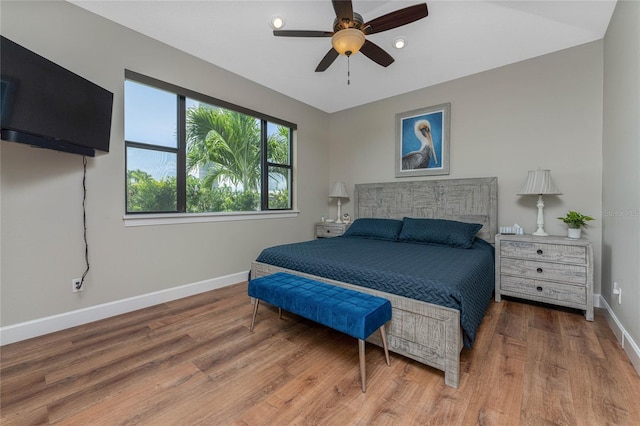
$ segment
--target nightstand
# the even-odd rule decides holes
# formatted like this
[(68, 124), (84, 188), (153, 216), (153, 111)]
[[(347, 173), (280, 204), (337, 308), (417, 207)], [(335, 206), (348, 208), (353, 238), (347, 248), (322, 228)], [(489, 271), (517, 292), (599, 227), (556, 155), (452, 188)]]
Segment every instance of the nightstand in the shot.
[(324, 222), (320, 222), (315, 224), (315, 232), (316, 238), (326, 238), (339, 236), (343, 235), (350, 225), (349, 223), (340, 223)]
[(593, 306), (593, 245), (588, 239), (570, 239), (560, 236), (541, 237), (530, 235), (500, 235), (496, 235), (495, 256), (496, 267), (495, 294), (495, 301), (499, 303), (503, 295), (584, 310), (586, 319), (592, 322), (594, 317)]

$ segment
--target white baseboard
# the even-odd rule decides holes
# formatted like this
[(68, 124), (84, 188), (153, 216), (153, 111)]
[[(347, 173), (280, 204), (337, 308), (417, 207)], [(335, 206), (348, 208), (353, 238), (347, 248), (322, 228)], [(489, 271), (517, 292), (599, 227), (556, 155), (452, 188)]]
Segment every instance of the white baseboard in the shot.
[(24, 340), (110, 317), (193, 295), (242, 282), (247, 280), (248, 270), (237, 273), (198, 282), (155, 292), (64, 313), (37, 319), (0, 328), (0, 346)]
[(640, 349), (638, 345), (631, 337), (620, 322), (611, 308), (603, 297), (600, 297), (599, 306), (605, 309), (607, 322), (629, 358), (637, 373), (640, 375)]

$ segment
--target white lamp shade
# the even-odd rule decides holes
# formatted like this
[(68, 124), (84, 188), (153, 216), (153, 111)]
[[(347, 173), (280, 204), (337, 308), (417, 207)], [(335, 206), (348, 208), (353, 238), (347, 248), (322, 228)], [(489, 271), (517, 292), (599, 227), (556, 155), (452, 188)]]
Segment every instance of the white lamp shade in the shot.
[(343, 182), (334, 182), (333, 184), (330, 192), (329, 197), (336, 198), (348, 198), (349, 196), (347, 192), (345, 183)]
[(520, 190), (517, 195), (560, 195), (562, 194), (553, 181), (551, 177), (550, 170), (534, 170), (528, 172), (528, 176), (526, 181)]

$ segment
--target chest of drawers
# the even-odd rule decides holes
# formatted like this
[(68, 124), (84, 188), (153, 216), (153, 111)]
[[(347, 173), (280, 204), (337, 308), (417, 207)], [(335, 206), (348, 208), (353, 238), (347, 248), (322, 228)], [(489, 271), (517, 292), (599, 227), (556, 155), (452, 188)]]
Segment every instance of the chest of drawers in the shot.
[(559, 236), (540, 237), (529, 235), (496, 235), (496, 270), (495, 299), (498, 303), (503, 295), (584, 310), (586, 319), (593, 321), (593, 250), (592, 243), (585, 239), (574, 240)]
[(316, 238), (328, 238), (332, 237), (341, 236), (348, 228), (350, 224), (345, 223), (325, 222), (315, 223), (315, 232)]

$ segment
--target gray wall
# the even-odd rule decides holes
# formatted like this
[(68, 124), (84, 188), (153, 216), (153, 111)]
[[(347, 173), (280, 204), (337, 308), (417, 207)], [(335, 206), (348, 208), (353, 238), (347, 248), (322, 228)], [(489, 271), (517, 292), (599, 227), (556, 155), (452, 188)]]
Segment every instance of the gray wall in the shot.
[[(640, 3), (635, 1), (618, 1), (614, 14), (605, 38), (604, 73), (604, 118), (603, 151), (603, 247), (602, 295), (636, 344), (640, 344), (640, 261)], [(623, 292), (622, 304), (618, 304), (617, 297), (612, 294), (614, 280), (621, 285)]]
[[(66, 2), (19, 2), (1, 1), (1, 23), (3, 35), (110, 90), (115, 94), (110, 153), (89, 160), (87, 182), (88, 189), (87, 204), (88, 232), (91, 268), (84, 293), (71, 293), (71, 278), (80, 277), (84, 269), (84, 249), (82, 231), (82, 157), (5, 142), (0, 143), (1, 163), (1, 325), (5, 326), (249, 270), (250, 263), (264, 246), (312, 238), (314, 223), (326, 207), (329, 187), (328, 168), (328, 148), (325, 144), (329, 115), (99, 17)], [(301, 213), (298, 218), (124, 228), (123, 219), (124, 208), (123, 81), (125, 68), (299, 124), (297, 143), (297, 205)]]
[[(529, 233), (535, 231), (537, 212), (535, 196), (517, 196), (529, 170), (548, 168), (562, 195), (545, 197), (545, 229), (549, 234), (566, 235), (566, 226), (556, 218), (570, 210), (577, 210), (597, 218), (583, 234), (594, 241), (596, 262), (595, 293), (600, 291), (602, 208), (602, 136), (603, 42), (598, 41), (474, 75), (335, 114), (331, 118), (331, 152), (330, 177), (345, 180), (352, 192), (354, 183), (394, 180), (395, 114), (447, 102), (451, 103), (451, 157), (449, 178), (498, 176), (498, 223), (504, 227), (519, 223)], [(353, 212), (352, 204), (347, 203), (342, 206), (343, 212)]]

